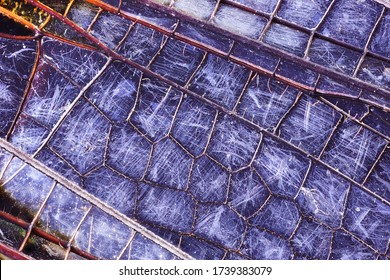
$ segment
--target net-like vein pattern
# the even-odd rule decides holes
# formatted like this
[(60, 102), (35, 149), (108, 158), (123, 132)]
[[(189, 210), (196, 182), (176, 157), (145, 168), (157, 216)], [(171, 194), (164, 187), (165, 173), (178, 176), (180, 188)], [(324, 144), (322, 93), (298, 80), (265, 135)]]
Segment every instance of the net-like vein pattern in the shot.
[[(290, 12), (305, 1), (230, 1), (178, 1), (163, 1), (168, 7), (155, 5), (145, 6), (137, 1), (73, 1), (64, 9), (51, 10), (36, 1), (27, 1), (51, 14), (52, 18), (44, 22), (37, 37), (1, 36), (0, 112), (0, 135), (15, 147), (53, 170), (107, 205), (149, 229), (168, 243), (197, 259), (368, 259), (389, 258), (390, 222), (388, 83), (389, 50), (377, 41), (387, 38), (387, 9), (371, 1), (312, 1), (301, 16)], [(79, 256), (105, 258), (175, 258), (180, 257), (108, 214), (3, 149), (0, 156), (2, 208), (3, 243), (35, 258), (70, 258)], [(354, 23), (334, 20), (360, 11), (367, 14), (368, 19), (356, 32)], [(64, 249), (46, 240), (44, 232), (62, 240)], [(307, 61), (320, 64), (326, 70), (320, 73), (311, 68)], [(192, 18), (209, 23), (202, 29)], [(165, 14), (168, 9), (178, 9), (177, 16)], [(4, 217), (14, 216), (13, 224)]]

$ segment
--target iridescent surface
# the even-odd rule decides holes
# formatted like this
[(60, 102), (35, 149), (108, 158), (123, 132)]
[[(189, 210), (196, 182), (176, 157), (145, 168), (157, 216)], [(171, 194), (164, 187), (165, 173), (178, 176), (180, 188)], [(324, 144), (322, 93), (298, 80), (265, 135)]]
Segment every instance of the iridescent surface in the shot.
[[(142, 0), (106, 1), (100, 8), (86, 1), (74, 1), (53, 7), (55, 11), (47, 10), (53, 16), (42, 29), (48, 32), (35, 37), (0, 34), (0, 233), (0, 242), (33, 258), (48, 259), (102, 258), (107, 259), (360, 259), (390, 258), (389, 96), (390, 76), (389, 50), (385, 43), (389, 33), (389, 9), (373, 1), (310, 1), (310, 6), (304, 1), (234, 1), (194, 0), (158, 1), (146, 6)], [(356, 14), (363, 14), (368, 18), (362, 25), (355, 21)], [(56, 29), (54, 23), (60, 18), (64, 27)], [(48, 236), (58, 239), (57, 246)], [(118, 7), (123, 13), (113, 14)]]

